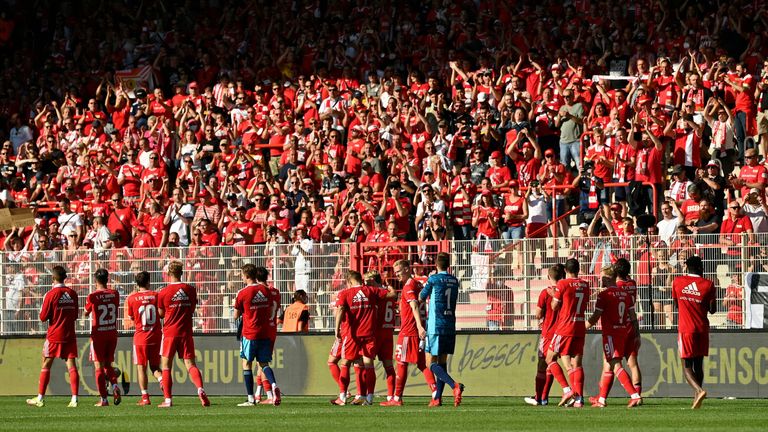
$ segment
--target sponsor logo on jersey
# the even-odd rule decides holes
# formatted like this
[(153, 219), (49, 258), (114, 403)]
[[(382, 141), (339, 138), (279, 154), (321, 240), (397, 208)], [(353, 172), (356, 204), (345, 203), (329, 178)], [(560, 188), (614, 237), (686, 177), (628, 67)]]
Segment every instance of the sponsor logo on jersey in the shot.
[(699, 292), (696, 282), (692, 282), (692, 283), (688, 285), (682, 289), (682, 294), (686, 294), (699, 297), (701, 296), (700, 290)]
[(74, 303), (74, 299), (68, 294), (70, 293), (65, 292), (60, 298), (58, 301), (59, 304), (72, 304)]
[(359, 303), (366, 302), (368, 301), (367, 297), (361, 292), (363, 291), (358, 291), (353, 298), (353, 302), (355, 303)]
[(268, 301), (267, 297), (260, 291), (258, 291), (254, 297), (252, 299), (252, 303), (262, 303)]
[(175, 293), (171, 299), (171, 301), (178, 302), (185, 301), (189, 301), (189, 298), (186, 293), (182, 288), (178, 288), (180, 289)]

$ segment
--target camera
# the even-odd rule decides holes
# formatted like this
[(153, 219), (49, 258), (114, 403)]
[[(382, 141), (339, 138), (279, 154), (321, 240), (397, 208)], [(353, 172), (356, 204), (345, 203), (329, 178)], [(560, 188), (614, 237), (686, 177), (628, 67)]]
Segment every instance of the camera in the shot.
[(267, 230), (268, 235), (272, 236), (277, 235), (277, 227), (273, 226), (269, 226)]
[(532, 180), (530, 183), (531, 188), (538, 188), (540, 186), (540, 182), (537, 180)]
[(582, 174), (590, 172), (594, 170), (594, 161), (590, 161), (585, 161), (582, 167)]

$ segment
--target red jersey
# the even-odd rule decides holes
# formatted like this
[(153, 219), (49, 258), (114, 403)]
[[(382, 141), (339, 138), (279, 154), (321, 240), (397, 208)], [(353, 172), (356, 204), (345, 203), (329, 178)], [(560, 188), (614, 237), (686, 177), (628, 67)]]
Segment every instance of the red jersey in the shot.
[(700, 333), (709, 333), (709, 322), (707, 316), (711, 303), (715, 301), (716, 291), (713, 282), (697, 275), (692, 275), (677, 276), (673, 281), (672, 286), (672, 298), (677, 302), (678, 308), (678, 331), (681, 334)]
[[(743, 180), (746, 183), (758, 183), (765, 185), (768, 181), (768, 171), (764, 165), (760, 165), (750, 166), (749, 165), (741, 167), (739, 174), (739, 179)], [(747, 186), (743, 186), (741, 189), (741, 196), (745, 197), (748, 195), (751, 188)]]
[(554, 294), (554, 298), (559, 300), (561, 304), (558, 314), (558, 318), (555, 327), (555, 333), (561, 336), (569, 336), (584, 337), (586, 333), (585, 324), (585, 314), (590, 297), (590, 288), (587, 282), (579, 278), (567, 278), (557, 282)]
[[(541, 335), (545, 338), (549, 338), (552, 336), (557, 318), (557, 311), (552, 310), (552, 296), (550, 293), (549, 289), (543, 289), (540, 294), (536, 305), (542, 310), (542, 318), (540, 326), (541, 330)], [(555, 287), (551, 287), (554, 292)]]
[(594, 175), (599, 178), (600, 178), (605, 182), (610, 182), (612, 179), (612, 168), (601, 163), (597, 163), (598, 159), (602, 158), (610, 161), (614, 160), (615, 156), (614, 151), (609, 147), (605, 145), (593, 145), (588, 148), (585, 157), (588, 160), (595, 161), (594, 170)]
[(91, 337), (94, 338), (106, 339), (117, 338), (117, 320), (119, 307), (120, 297), (119, 293), (113, 289), (105, 289), (103, 290), (96, 290), (88, 295), (85, 304), (85, 311), (91, 314)]
[(397, 299), (382, 299), (377, 306), (377, 319), (376, 330), (385, 330), (389, 332), (393, 332), (396, 326), (396, 321)]
[(39, 316), (40, 321), (48, 321), (49, 325), (46, 338), (48, 342), (59, 343), (71, 342), (75, 341), (75, 323), (79, 315), (79, 310), (78, 297), (75, 291), (68, 287), (62, 284), (56, 284), (49, 292), (45, 294), (42, 307)]
[(338, 294), (338, 306), (345, 306), (347, 309), (347, 314), (351, 335), (356, 338), (374, 337), (374, 329), (376, 322), (376, 310), (375, 306), (385, 298), (387, 291), (383, 289), (363, 285), (350, 287)]
[(249, 340), (268, 339), (271, 335), (279, 305), (279, 298), (275, 299), (273, 294), (268, 286), (264, 284), (258, 283), (253, 285), (249, 285), (240, 290), (237, 294), (234, 306), (243, 316), (243, 328), (242, 333), (243, 337)]
[(701, 153), (701, 144), (702, 138), (692, 130), (688, 131), (681, 129), (675, 129), (675, 141), (673, 155), (674, 164), (691, 167), (701, 167), (701, 158), (699, 157)]
[[(342, 318), (340, 329), (340, 333), (342, 338), (347, 337), (351, 337), (351, 334), (349, 324), (349, 320), (345, 314)], [(337, 292), (334, 300), (330, 306), (334, 310), (340, 306), (340, 297), (343, 292), (347, 290), (345, 287)]]
[(612, 334), (616, 333), (625, 334), (629, 321), (629, 311), (634, 308), (634, 301), (631, 294), (626, 290), (617, 286), (612, 286), (598, 293), (595, 308), (596, 311), (601, 311), (601, 321), (603, 334)]
[(158, 296), (158, 308), (164, 311), (163, 337), (175, 337), (192, 335), (193, 317), (197, 303), (196, 287), (180, 282), (169, 284), (161, 290)]
[(638, 287), (636, 281), (632, 279), (626, 280), (616, 280), (616, 286), (628, 292), (631, 297), (632, 302), (633, 306), (636, 303)]
[[(418, 297), (423, 287), (420, 282), (411, 278), (403, 285), (399, 304), (401, 321), (400, 328), (400, 334), (404, 336), (413, 337), (418, 337), (418, 331), (415, 318), (411, 308), (410, 303), (414, 301), (418, 301)], [(426, 322), (426, 312), (424, 303), (420, 303), (419, 310), (423, 326)]]
[(157, 315), (158, 295), (157, 291), (145, 290), (132, 293), (126, 298), (125, 305), (126, 312), (125, 315), (133, 321), (135, 329), (133, 340), (133, 345), (154, 345), (159, 343), (161, 338), (161, 325)]

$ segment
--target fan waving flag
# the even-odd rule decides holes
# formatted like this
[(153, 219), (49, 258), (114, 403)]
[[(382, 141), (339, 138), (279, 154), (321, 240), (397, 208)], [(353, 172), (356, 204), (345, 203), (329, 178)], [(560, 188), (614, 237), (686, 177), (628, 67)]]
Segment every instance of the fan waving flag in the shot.
[(154, 80), (154, 74), (151, 66), (147, 65), (129, 70), (115, 71), (115, 81), (121, 81), (123, 86), (123, 87), (131, 98), (135, 97), (134, 91), (138, 88), (153, 89), (155, 85)]

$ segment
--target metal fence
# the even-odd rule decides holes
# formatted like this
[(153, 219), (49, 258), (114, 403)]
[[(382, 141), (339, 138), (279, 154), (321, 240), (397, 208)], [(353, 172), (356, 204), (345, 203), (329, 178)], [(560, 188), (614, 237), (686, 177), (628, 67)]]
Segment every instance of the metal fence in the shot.
[[(93, 290), (93, 272), (102, 267), (110, 270), (112, 286), (125, 298), (134, 288), (133, 278), (136, 272), (146, 269), (152, 276), (152, 289), (161, 289), (165, 282), (164, 270), (173, 259), (183, 261), (185, 271), (182, 279), (197, 286), (199, 302), (195, 323), (196, 331), (207, 333), (233, 333), (232, 308), (237, 291), (243, 286), (239, 270), (245, 263), (261, 264), (270, 270), (271, 282), (281, 291), (283, 306), (288, 305), (296, 288), (309, 292), (311, 318), (310, 327), (312, 331), (331, 331), (333, 324), (333, 311), (329, 307), (335, 292), (344, 287), (344, 274), (348, 269), (379, 270), (388, 281), (394, 280), (389, 272), (395, 259), (407, 259), (414, 263), (415, 276), (424, 280), (433, 268), (433, 256), (440, 251), (451, 252), (453, 261), (452, 272), (461, 280), (462, 288), (457, 306), (457, 327), (461, 330), (538, 330), (534, 313), (539, 295), (550, 283), (547, 278), (548, 268), (569, 258), (579, 258), (582, 276), (597, 288), (600, 268), (623, 256), (632, 263), (633, 276), (639, 286), (637, 312), (644, 329), (671, 329), (676, 321), (671, 300), (670, 284), (673, 277), (683, 273), (682, 263), (691, 253), (704, 257), (706, 277), (715, 280), (718, 287), (718, 312), (710, 319), (714, 328), (729, 329), (745, 327), (743, 276), (748, 272), (768, 272), (768, 235), (729, 235), (736, 245), (725, 245), (721, 235), (684, 235), (661, 245), (657, 238), (636, 235), (624, 237), (576, 237), (552, 239), (457, 241), (388, 244), (318, 243), (258, 245), (252, 246), (140, 249), (15, 252), (0, 253), (1, 304), (0, 335), (30, 335), (44, 333), (46, 326), (37, 319), (43, 296), (51, 285), (50, 268), (62, 264), (68, 271), (67, 284), (80, 293), (82, 305), (87, 294)], [(90, 329), (89, 319), (78, 320), (77, 332), (87, 334)]]

